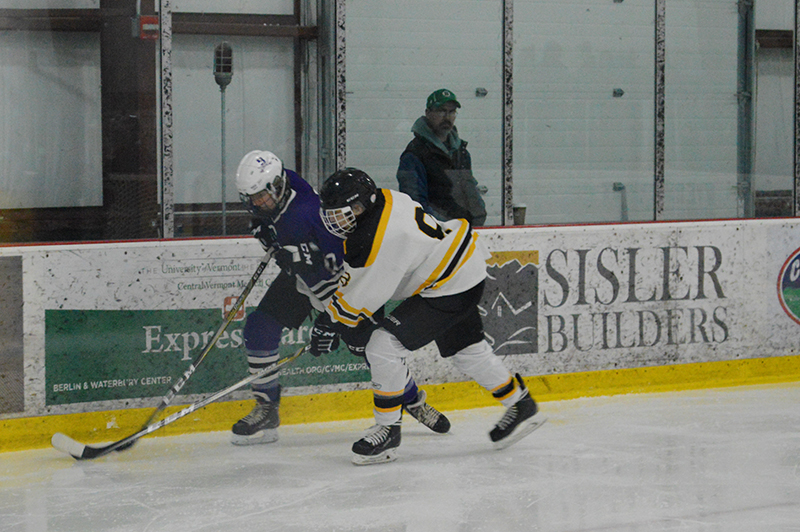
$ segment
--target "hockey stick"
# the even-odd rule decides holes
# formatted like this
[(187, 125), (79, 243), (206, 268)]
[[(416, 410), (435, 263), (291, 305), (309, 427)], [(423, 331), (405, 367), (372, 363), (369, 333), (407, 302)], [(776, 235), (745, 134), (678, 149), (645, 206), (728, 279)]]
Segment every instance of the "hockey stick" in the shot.
[[(181, 378), (176, 382), (162, 399), (159, 405), (146, 422), (142, 425), (142, 429), (146, 428), (158, 418), (158, 417), (171, 402), (193, 374), (197, 368), (214, 346), (235, 317), (271, 259), (274, 252), (271, 249), (261, 260), (256, 270), (233, 306), (227, 314), (223, 323), (208, 343), (206, 347), (192, 362)], [(126, 449), (135, 444), (135, 439), (125, 446), (119, 446), (115, 449), (121, 451)]]
[(79, 442), (62, 433), (55, 433), (50, 441), (53, 447), (60, 451), (69, 454), (77, 460), (92, 459), (103, 456), (113, 451), (128, 448), (136, 441), (142, 437), (159, 429), (179, 419), (256, 380), (276, 373), (295, 360), (307, 350), (309, 346), (305, 344), (293, 354), (266, 368), (210, 396), (166, 417), (155, 423), (144, 427), (138, 432), (123, 439), (104, 446), (90, 446)]

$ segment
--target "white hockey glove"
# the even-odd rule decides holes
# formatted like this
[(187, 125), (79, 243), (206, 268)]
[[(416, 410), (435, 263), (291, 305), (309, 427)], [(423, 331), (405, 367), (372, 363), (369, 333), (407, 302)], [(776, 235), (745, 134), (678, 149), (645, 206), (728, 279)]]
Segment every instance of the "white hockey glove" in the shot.
[(296, 246), (292, 245), (283, 246), (274, 253), (275, 260), (279, 267), (289, 275), (293, 275), (309, 273), (316, 271), (324, 267), (324, 259), (322, 253), (316, 244), (312, 242), (306, 242)]

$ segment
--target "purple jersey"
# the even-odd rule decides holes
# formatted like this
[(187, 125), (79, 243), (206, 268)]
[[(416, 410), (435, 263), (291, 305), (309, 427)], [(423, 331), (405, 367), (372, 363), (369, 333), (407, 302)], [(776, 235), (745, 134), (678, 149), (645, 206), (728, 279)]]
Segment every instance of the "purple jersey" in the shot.
[(294, 171), (285, 170), (293, 194), (282, 213), (273, 220), (257, 218), (255, 222), (272, 228), (280, 246), (297, 245), (310, 242), (315, 243), (325, 257), (324, 266), (315, 271), (303, 273), (300, 277), (319, 300), (324, 301), (334, 293), (338, 285), (338, 278), (341, 272), (343, 261), (343, 241), (326, 230), (320, 216), (320, 200), (313, 188)]

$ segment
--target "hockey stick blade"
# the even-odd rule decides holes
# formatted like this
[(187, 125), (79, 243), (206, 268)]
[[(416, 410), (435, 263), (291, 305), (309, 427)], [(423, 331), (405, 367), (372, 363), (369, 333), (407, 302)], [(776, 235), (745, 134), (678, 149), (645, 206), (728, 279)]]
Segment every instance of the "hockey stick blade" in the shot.
[(138, 432), (120, 440), (106, 445), (89, 445), (81, 443), (62, 433), (55, 433), (51, 439), (51, 443), (54, 448), (67, 454), (78, 460), (92, 459), (100, 457), (122, 448), (130, 448), (131, 444), (144, 436), (178, 420), (207, 405), (254, 381), (276, 373), (282, 370), (284, 366), (292, 362), (309, 349), (305, 344), (292, 355), (281, 360), (274, 365), (264, 369), (226, 388), (215, 393), (210, 396), (143, 428)]
[(50, 440), (53, 447), (78, 459), (83, 458), (84, 452), (89, 447), (61, 433), (55, 433)]

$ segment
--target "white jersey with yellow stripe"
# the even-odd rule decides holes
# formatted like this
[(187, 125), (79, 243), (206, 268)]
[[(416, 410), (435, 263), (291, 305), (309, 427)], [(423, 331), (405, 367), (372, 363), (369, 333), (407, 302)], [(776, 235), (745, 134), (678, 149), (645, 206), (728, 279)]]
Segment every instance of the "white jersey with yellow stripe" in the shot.
[[(461, 293), (477, 285), (486, 277), (486, 261), (489, 255), (468, 222), (462, 219), (439, 221), (423, 211), (422, 206), (405, 194), (385, 189), (379, 189), (380, 198), (376, 205), (380, 213), (370, 213), (371, 223), (360, 223), (345, 242), (345, 271), (340, 280), (340, 286), (327, 307), (328, 312), (334, 320), (353, 327), (362, 319), (368, 318), (390, 300), (403, 300), (415, 295), (428, 298), (439, 297)], [(348, 246), (359, 245), (359, 259), (348, 261)]]

